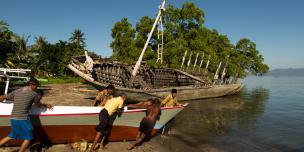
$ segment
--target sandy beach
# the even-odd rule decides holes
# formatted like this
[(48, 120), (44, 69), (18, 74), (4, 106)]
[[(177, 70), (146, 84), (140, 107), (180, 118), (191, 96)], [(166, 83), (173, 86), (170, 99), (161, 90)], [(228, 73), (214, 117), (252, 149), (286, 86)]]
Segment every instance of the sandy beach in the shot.
[[(134, 141), (118, 142), (109, 142), (103, 150), (99, 150), (97, 151), (112, 152), (167, 152), (175, 152), (190, 151), (213, 152), (220, 152), (224, 151), (220, 149), (213, 145), (207, 144), (209, 143), (197, 145), (197, 141), (188, 137), (184, 136), (180, 133), (177, 132), (173, 129), (170, 135), (166, 136), (158, 135), (152, 138), (150, 141), (146, 142), (139, 146), (131, 150), (127, 150), (127, 147)], [(90, 143), (89, 143), (87, 148), (85, 149), (87, 150), (81, 150), (76, 148), (72, 148), (72, 144), (59, 144), (53, 145), (49, 147), (46, 147), (40, 151), (49, 152), (81, 152), (88, 151), (88, 150)], [(16, 151), (20, 148), (18, 147), (1, 147), (0, 152), (11, 152)], [(33, 150), (33, 148), (29, 148), (29, 151)], [(193, 145), (192, 147), (190, 146)]]

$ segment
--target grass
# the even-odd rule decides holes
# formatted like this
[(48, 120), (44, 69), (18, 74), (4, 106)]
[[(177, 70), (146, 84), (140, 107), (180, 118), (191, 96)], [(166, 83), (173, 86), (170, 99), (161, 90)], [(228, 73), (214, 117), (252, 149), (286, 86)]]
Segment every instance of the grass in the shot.
[(58, 84), (71, 83), (84, 82), (84, 80), (82, 78), (78, 77), (72, 77), (56, 78), (51, 78), (53, 77), (49, 78), (48, 77), (47, 81), (41, 81), (39, 82), (43, 85), (44, 84)]
[[(47, 84), (57, 84), (72, 83), (76, 83), (80, 82), (83, 83), (86, 81), (79, 77), (62, 77), (60, 78), (50, 77), (48, 78), (38, 78), (39, 81), (42, 85)], [(9, 85), (11, 86), (9, 87), (16, 86), (23, 86), (27, 85), (27, 80), (12, 80)], [(0, 91), (4, 90), (5, 84), (4, 80), (3, 82), (0, 82)]]
[[(51, 77), (53, 78), (38, 78), (39, 82), (40, 80), (41, 85), (50, 84), (59, 84), (72, 83), (76, 83), (80, 82), (83, 83), (86, 81), (79, 77), (69, 77), (55, 78)], [(9, 88), (18, 87), (24, 86), (27, 85), (27, 81), (25, 80), (12, 80), (11, 82), (10, 80)], [(4, 82), (0, 82), (0, 95), (2, 95), (4, 91), (5, 87), (5, 82), (3, 81)]]

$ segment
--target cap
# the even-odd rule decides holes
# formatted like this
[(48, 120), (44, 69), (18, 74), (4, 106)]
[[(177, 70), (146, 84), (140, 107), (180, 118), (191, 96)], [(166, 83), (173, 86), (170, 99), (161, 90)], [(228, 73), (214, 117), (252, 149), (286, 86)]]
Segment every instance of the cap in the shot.
[(36, 78), (32, 77), (29, 79), (29, 84), (39, 85), (39, 82)]

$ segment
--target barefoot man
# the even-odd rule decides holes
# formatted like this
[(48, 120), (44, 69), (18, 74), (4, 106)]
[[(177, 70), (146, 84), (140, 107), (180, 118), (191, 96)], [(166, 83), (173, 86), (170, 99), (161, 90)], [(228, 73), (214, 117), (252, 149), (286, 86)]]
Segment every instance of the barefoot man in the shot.
[(1, 146), (8, 142), (9, 140), (14, 139), (23, 140), (23, 142), (19, 151), (20, 152), (24, 152), (32, 139), (33, 139), (33, 127), (28, 115), (29, 115), (29, 111), (32, 106), (33, 103), (39, 107), (44, 107), (49, 109), (52, 110), (53, 106), (49, 104), (44, 104), (40, 102), (42, 95), (39, 95), (36, 91), (39, 84), (38, 80), (32, 77), (29, 81), (29, 85), (25, 87), (16, 90), (6, 95), (0, 96), (0, 102), (1, 102), (6, 99), (13, 100), (13, 104), (14, 103), (10, 121), (11, 123), (11, 130), (8, 136), (4, 138), (0, 141), (0, 146)]
[(96, 97), (94, 101), (93, 106), (104, 106), (107, 101), (113, 98), (113, 96), (112, 95), (115, 88), (114, 86), (110, 84), (111, 85), (109, 85), (105, 88), (107, 89), (101, 90), (100, 91)]
[(128, 108), (134, 108), (147, 109), (146, 116), (144, 117), (140, 123), (138, 135), (137, 133), (136, 141), (127, 149), (130, 150), (134, 148), (134, 147), (139, 145), (145, 140), (150, 138), (151, 134), (157, 120), (158, 120), (161, 113), (160, 105), (160, 101), (157, 99), (148, 99), (147, 101), (141, 102), (137, 104), (128, 105)]
[(90, 152), (97, 150), (98, 147), (96, 145), (101, 136), (102, 138), (102, 139), (100, 143), (100, 148), (103, 148), (104, 144), (105, 136), (107, 132), (107, 129), (109, 124), (110, 118), (114, 113), (120, 109), (120, 111), (123, 107), (123, 104), (126, 99), (127, 98), (125, 94), (122, 95), (118, 97), (114, 98), (113, 98), (107, 101), (103, 109), (100, 111), (99, 116), (99, 123), (96, 127), (96, 131), (97, 133), (95, 137), (94, 142), (91, 148)]

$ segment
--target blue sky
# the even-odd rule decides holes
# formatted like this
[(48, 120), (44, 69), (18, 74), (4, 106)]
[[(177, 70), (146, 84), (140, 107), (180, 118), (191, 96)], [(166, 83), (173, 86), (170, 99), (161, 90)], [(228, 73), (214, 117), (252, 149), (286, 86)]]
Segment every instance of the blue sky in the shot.
[[(25, 1), (15, 0), (1, 0), (0, 19), (5, 21), (10, 24), (11, 30), (20, 35), (31, 35), (29, 44), (33, 43), (35, 36), (45, 36), (49, 42), (54, 43), (60, 40), (67, 40), (71, 36), (71, 32), (75, 29), (81, 29), (85, 34), (87, 49), (91, 50), (103, 56), (110, 56), (112, 52), (109, 46), (112, 39), (110, 35), (112, 26), (123, 17), (127, 17), (134, 26), (141, 17), (146, 15), (155, 18), (160, 0), (91, 0), (64, 0), (29, 0)], [(248, 38), (256, 43), (258, 48), (265, 59), (265, 61), (272, 69), (277, 68), (304, 68), (304, 0), (191, 0), (199, 7), (204, 10), (206, 17), (205, 25), (209, 28), (216, 29), (222, 34), (227, 35), (233, 44), (241, 38)], [(167, 2), (176, 6), (180, 6), (187, 0), (167, 0)]]

